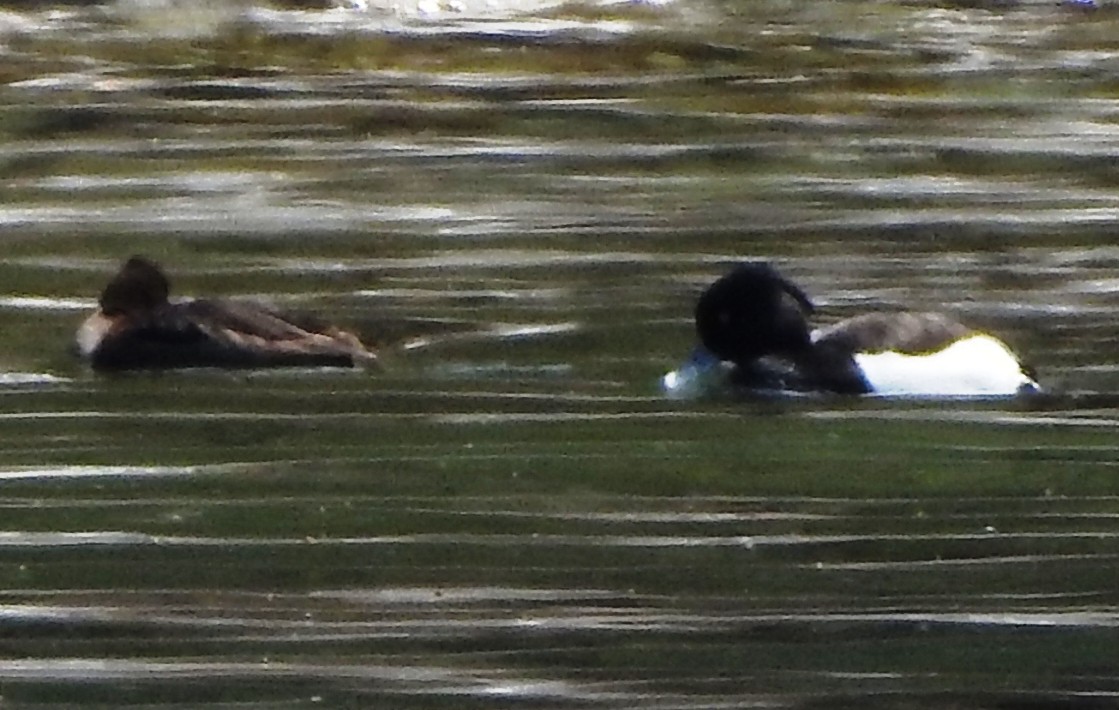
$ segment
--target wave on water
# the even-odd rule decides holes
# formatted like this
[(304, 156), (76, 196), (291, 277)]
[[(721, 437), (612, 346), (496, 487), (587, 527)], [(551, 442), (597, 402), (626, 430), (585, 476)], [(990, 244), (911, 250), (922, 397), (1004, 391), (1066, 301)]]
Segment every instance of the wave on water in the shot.
[[(523, 17), (551, 13), (573, 4), (565, 0), (336, 0), (331, 7), (310, 10), (276, 9), (259, 6), (249, 2), (227, 2), (219, 0), (118, 0), (109, 7), (110, 15), (144, 34), (168, 37), (188, 38), (212, 35), (241, 24), (314, 33), (379, 29), (391, 29), (391, 25), (467, 20), (488, 20)], [(577, 4), (583, 10), (623, 10), (627, 7), (656, 8), (669, 5), (674, 0), (593, 0)]]

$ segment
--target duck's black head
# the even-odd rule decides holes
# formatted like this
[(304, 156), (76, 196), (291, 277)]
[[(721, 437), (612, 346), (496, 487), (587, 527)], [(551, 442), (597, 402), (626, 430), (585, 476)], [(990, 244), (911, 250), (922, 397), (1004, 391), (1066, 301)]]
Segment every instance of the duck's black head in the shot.
[(140, 256), (132, 256), (121, 268), (104, 289), (99, 300), (100, 308), (105, 315), (111, 316), (152, 310), (167, 303), (170, 291), (169, 282), (157, 264)]
[(742, 263), (715, 282), (700, 296), (695, 309), (695, 317), (698, 336), (703, 346), (722, 359), (744, 365), (767, 355), (798, 357), (811, 349), (810, 331), (806, 318), (813, 310), (813, 305), (805, 294), (767, 263)]

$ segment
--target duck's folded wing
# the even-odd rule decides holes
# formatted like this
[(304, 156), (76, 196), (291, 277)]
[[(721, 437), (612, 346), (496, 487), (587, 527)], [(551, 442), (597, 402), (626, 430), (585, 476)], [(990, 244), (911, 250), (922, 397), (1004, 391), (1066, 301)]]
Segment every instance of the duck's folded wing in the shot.
[(205, 331), (231, 331), (268, 340), (297, 340), (312, 332), (323, 332), (325, 325), (308, 318), (304, 318), (257, 303), (203, 299), (178, 303), (174, 307), (183, 317)]
[(309, 316), (292, 314), (255, 303), (207, 300), (200, 299), (175, 305), (180, 317), (217, 346), (244, 351), (259, 357), (298, 362), (300, 358), (305, 358), (308, 364), (352, 364), (375, 361), (375, 355), (354, 335)]
[(919, 354), (937, 351), (962, 338), (974, 334), (973, 330), (953, 319), (940, 313), (921, 313), (900, 312), (896, 313), (873, 313), (848, 319), (813, 333), (813, 341), (819, 346), (847, 354), (885, 352), (890, 351), (909, 354)]
[(267, 307), (244, 304), (232, 305), (216, 301), (198, 300), (169, 304), (144, 314), (113, 322), (106, 319), (101, 328), (104, 332), (97, 345), (86, 348), (93, 367), (107, 370), (212, 367), (235, 368), (334, 366), (346, 367), (376, 363), (376, 356), (351, 334), (307, 320), (299, 321)]

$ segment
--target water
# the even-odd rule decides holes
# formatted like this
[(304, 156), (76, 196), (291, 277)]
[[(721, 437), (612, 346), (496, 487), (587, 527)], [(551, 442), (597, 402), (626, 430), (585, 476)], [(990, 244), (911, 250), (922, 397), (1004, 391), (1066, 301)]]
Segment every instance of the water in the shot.
[[(422, 3), (356, 9), (135, 3), (41, 9), (14, 3), (0, 18), (0, 162), (4, 169), (0, 284), (0, 698), (10, 707), (895, 707), (1110, 707), (1117, 704), (1115, 550), (1119, 549), (1114, 342), (1117, 192), (1116, 17), (1109, 7), (1089, 13), (1049, 4), (851, 2), (537, 5)], [(816, 299), (823, 323), (874, 308), (943, 309), (1000, 334), (1035, 367), (1051, 396), (1018, 401), (940, 402), (833, 399), (679, 402), (660, 397), (656, 380), (691, 350), (690, 303), (699, 289), (739, 258), (769, 258)], [(72, 358), (68, 343), (110, 273), (132, 252), (161, 260), (179, 293), (247, 296), (323, 313), (382, 346), (383, 370), (93, 375)]]

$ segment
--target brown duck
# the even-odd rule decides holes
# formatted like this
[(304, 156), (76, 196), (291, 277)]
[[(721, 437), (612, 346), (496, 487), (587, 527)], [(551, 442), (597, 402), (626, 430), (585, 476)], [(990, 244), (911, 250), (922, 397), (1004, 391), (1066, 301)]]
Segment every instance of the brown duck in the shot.
[(143, 257), (135, 256), (127, 260), (101, 293), (98, 310), (81, 323), (76, 336), (77, 351), (96, 369), (108, 370), (219, 367), (226, 368), (305, 367), (324, 366), (349, 367), (376, 363), (378, 357), (353, 334), (308, 316), (283, 312), (259, 303), (218, 299), (192, 299), (170, 300), (170, 283), (158, 265)]

